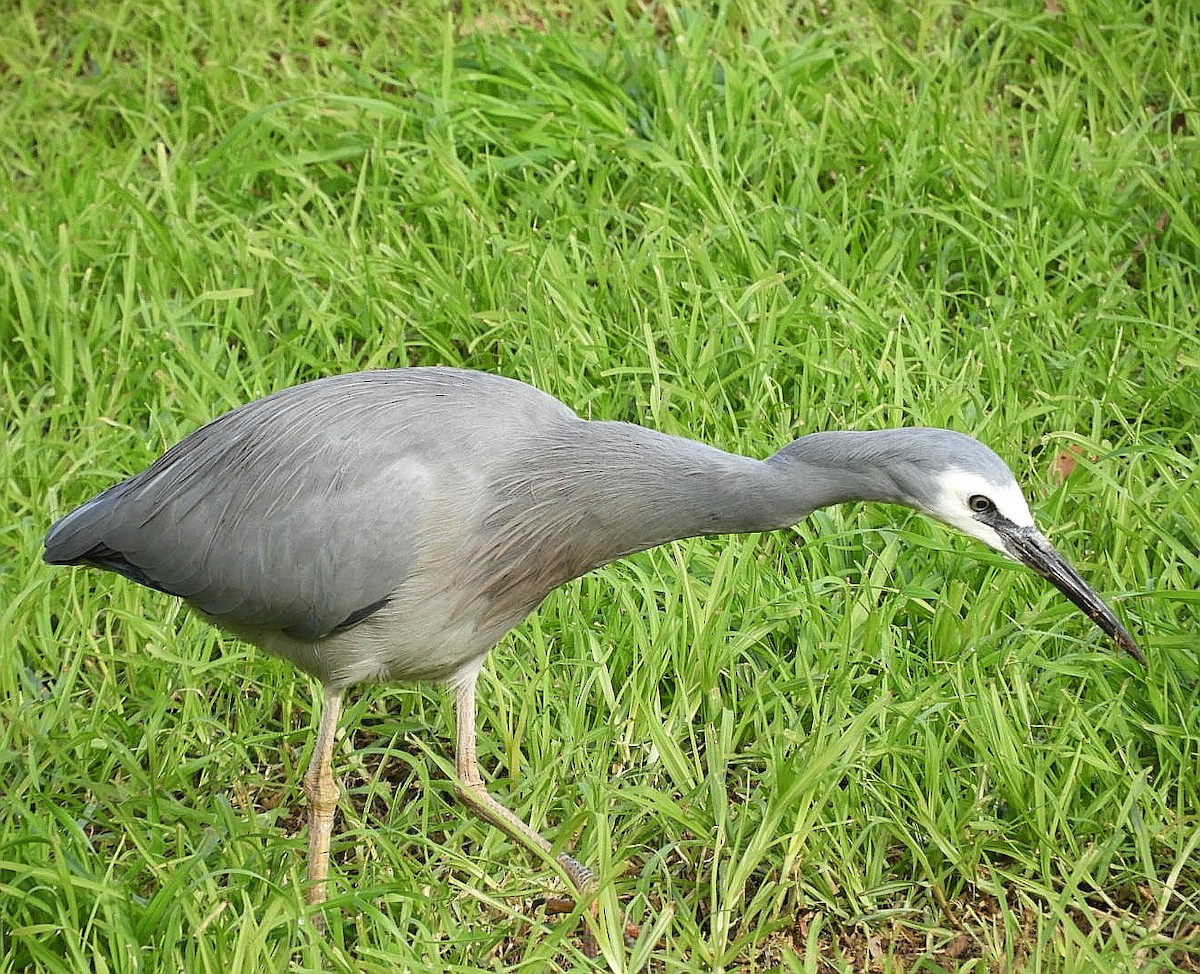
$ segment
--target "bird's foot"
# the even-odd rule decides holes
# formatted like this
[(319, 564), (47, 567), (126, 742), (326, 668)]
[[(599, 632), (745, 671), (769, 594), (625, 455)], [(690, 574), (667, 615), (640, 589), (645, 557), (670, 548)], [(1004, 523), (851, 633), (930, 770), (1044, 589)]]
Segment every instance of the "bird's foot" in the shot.
[[(567, 854), (563, 853), (556, 858), (582, 897), (591, 899), (589, 910), (594, 920), (599, 917), (599, 905), (595, 897), (598, 885), (596, 876), (592, 871)], [(543, 902), (543, 908), (548, 915), (562, 915), (572, 912), (579, 902), (578, 898), (560, 897), (547, 897)], [(623, 937), (626, 947), (632, 947), (640, 935), (640, 927), (625, 919), (624, 924)], [(591, 934), (585, 934), (583, 944), (584, 953), (590, 957), (598, 956), (598, 947)]]
[(595, 874), (589, 869), (571, 856), (565, 853), (557, 855), (557, 861), (566, 873), (576, 889), (582, 893), (588, 894), (594, 892), (597, 884)]

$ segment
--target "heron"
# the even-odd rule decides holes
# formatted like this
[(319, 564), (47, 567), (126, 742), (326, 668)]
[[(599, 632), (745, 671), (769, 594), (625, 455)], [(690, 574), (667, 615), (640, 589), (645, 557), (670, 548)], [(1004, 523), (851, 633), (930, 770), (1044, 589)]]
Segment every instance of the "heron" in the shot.
[(178, 442), (146, 469), (109, 488), (58, 520), (46, 534), (44, 560), (51, 565), (93, 565), (181, 599), (211, 623), (312, 675), (323, 685), (316, 736), (304, 783), (308, 806), (307, 902), (322, 926), (331, 838), (339, 791), (330, 766), (343, 697), (351, 685), (388, 681), (442, 681), (454, 688), (456, 794), (469, 809), (535, 853), (559, 864), (579, 894), (595, 887), (594, 874), (492, 797), (480, 772), (476, 752), (476, 685), (486, 653), (560, 585), (623, 556), (687, 537), (773, 531), (793, 526), (818, 508), (871, 500), (907, 506), (959, 530), (1047, 579), (1144, 667), (1146, 658), (1112, 610), (1040, 532), (1010, 469), (996, 453), (972, 437), (942, 428), (811, 432), (761, 461), (626, 422), (584, 420), (561, 401), (528, 384), (489, 373), (445, 367), (414, 367), (330, 376), (284, 389), (223, 414)]

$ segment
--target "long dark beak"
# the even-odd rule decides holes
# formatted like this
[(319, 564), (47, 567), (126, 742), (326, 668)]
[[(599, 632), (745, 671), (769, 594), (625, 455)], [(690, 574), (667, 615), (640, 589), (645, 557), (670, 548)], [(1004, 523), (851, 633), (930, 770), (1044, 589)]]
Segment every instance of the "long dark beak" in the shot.
[(1000, 534), (1010, 555), (1053, 584), (1107, 634), (1112, 637), (1118, 646), (1129, 653), (1145, 668), (1147, 663), (1140, 649), (1109, 607), (1041, 533), (1031, 527), (1021, 527), (1004, 520), (991, 526)]

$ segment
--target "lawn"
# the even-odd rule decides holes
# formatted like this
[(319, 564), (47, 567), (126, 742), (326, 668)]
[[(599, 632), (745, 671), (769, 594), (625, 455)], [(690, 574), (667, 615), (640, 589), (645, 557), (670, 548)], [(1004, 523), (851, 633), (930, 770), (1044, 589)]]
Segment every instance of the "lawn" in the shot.
[[(1200, 383), (1198, 169), (1200, 158), (1200, 9), (1187, 1), (667, 3), (453, 3), (97, 0), (89, 5), (14, 0), (0, 25), (0, 492), (0, 974), (472, 971), (1200, 971)], [(490, 655), (480, 685), (480, 756), (494, 794), (601, 875), (596, 911), (547, 912), (565, 878), (455, 803), (451, 695), (439, 685), (364, 687), (350, 694), (334, 762), (344, 788), (334, 840), (328, 934), (305, 921), (302, 775), (312, 743), (317, 687), (295, 669), (207, 627), (172, 599), (103, 572), (43, 566), (40, 541), (52, 521), (228, 407), (332, 372), (440, 363), (498, 372), (538, 385), (589, 418), (628, 420), (760, 458), (811, 430), (932, 424), (974, 434), (1010, 461), (1044, 529), (1127, 623), (1150, 659), (1145, 673), (1046, 583), (907, 509), (861, 504), (820, 511), (788, 532), (676, 542), (616, 563), (559, 589)]]

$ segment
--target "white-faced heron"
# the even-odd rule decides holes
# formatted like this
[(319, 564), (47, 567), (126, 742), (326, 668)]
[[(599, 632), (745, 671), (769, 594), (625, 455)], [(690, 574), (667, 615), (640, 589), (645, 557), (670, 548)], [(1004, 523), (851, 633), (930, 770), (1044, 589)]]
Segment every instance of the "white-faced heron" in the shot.
[[(911, 428), (861, 432), (821, 432), (801, 437), (761, 462), (625, 422), (584, 421), (558, 400), (524, 383), (484, 373), (446, 368), (411, 368), (335, 376), (292, 387), (230, 411), (182, 440), (146, 470), (106, 490), (54, 524), (45, 540), (47, 563), (96, 565), (185, 600), (210, 622), (297, 665), (325, 686), (319, 727), (305, 786), (309, 801), (308, 901), (323, 903), (337, 790), (330, 765), (341, 700), (352, 683), (399, 680), (445, 680), (455, 689), (457, 793), (471, 809), (521, 843), (549, 856), (551, 844), (488, 794), (476, 764), (475, 685), (486, 652), (560, 584), (630, 553), (691, 536), (767, 531), (791, 526), (818, 508), (850, 501), (880, 501), (907, 505), (966, 533), (1044, 576), (1144, 666), (1143, 654), (1112, 612), (1038, 530), (1010, 470), (994, 452), (968, 436), (942, 429)], [(591, 883), (590, 871), (565, 853), (556, 858), (581, 891)]]

